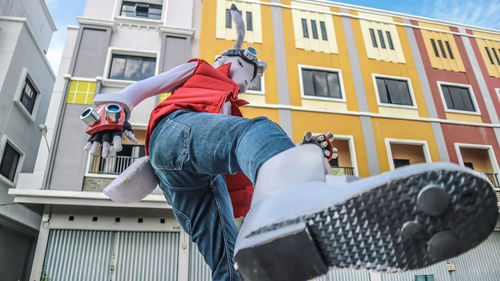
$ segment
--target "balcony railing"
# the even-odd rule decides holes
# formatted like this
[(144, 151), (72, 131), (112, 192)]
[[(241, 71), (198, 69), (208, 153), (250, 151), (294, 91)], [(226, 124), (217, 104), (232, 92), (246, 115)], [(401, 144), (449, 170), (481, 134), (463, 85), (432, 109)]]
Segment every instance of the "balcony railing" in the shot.
[(88, 173), (97, 174), (118, 175), (131, 165), (134, 161), (138, 159), (137, 157), (123, 156), (110, 156), (106, 159), (104, 159), (99, 155), (91, 156), (89, 166)]
[(350, 175), (354, 176), (354, 167), (332, 167), (332, 171), (334, 175)]
[(486, 174), (486, 176), (490, 181), (495, 188), (500, 188), (500, 186), (498, 178), (498, 174), (496, 173), (484, 173), (485, 176)]

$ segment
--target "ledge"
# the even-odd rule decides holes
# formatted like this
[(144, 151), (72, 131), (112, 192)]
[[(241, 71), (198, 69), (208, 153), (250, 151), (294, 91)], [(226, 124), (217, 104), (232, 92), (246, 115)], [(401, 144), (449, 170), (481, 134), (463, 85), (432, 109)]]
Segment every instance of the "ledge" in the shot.
[(9, 188), (8, 193), (14, 197), (14, 202), (19, 203), (44, 204), (55, 205), (68, 205), (91, 206), (116, 207), (139, 208), (171, 209), (162, 195), (149, 195), (139, 202), (135, 203), (117, 203), (110, 200), (103, 192), (89, 192), (73, 191), (51, 190), (25, 189)]

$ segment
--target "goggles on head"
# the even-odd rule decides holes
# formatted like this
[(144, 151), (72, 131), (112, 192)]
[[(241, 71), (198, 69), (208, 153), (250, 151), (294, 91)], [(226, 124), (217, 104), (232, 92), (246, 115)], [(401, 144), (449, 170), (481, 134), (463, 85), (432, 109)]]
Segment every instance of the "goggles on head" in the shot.
[(221, 55), (222, 56), (238, 56), (247, 62), (253, 64), (254, 68), (253, 79), (258, 75), (256, 74), (262, 75), (263, 73), (263, 68), (259, 63), (257, 56), (258, 53), (256, 49), (250, 46), (248, 46), (245, 50), (239, 49), (232, 49), (228, 50)]

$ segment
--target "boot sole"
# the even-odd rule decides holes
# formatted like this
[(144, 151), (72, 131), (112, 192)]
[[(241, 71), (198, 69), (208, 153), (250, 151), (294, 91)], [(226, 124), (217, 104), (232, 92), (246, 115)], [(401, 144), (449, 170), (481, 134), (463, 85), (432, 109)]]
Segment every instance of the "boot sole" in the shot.
[(496, 195), (485, 178), (470, 172), (444, 169), (426, 171), (403, 177), (394, 179), (338, 204), (332, 205), (312, 214), (261, 227), (244, 238), (258, 241), (250, 247), (239, 250), (235, 256), (235, 265), (244, 280), (307, 280), (326, 273), (329, 268), (365, 269), (379, 271), (398, 271), (422, 268), (460, 254), (476, 246), (488, 237), (495, 227), (498, 211)]

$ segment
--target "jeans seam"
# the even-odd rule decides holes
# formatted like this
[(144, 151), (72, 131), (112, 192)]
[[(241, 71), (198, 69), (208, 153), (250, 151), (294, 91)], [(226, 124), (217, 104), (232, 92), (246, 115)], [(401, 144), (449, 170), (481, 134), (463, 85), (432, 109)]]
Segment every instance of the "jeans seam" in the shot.
[(218, 211), (217, 215), (219, 216), (224, 241), (224, 245), (228, 267), (228, 271), (230, 278), (230, 280), (233, 280), (232, 275), (231, 265), (231, 261), (229, 257), (229, 254), (227, 242), (227, 238), (226, 229), (223, 222), (222, 223), (222, 218), (220, 214), (221, 213), (221, 209), (219, 200), (217, 196), (216, 197), (216, 192), (213, 191), (213, 186), (211, 180), (210, 191), (211, 191), (216, 202), (217, 207)]
[[(187, 218), (186, 219), (188, 226), (188, 234), (191, 236), (192, 231), (191, 226), (191, 218), (178, 209), (180, 208), (175, 206), (172, 200), (169, 195), (165, 194), (168, 192), (164, 191), (164, 196), (169, 197), (167, 200), (167, 202), (171, 207), (185, 218)], [(171, 186), (165, 183), (161, 178), (160, 181), (168, 188)]]

